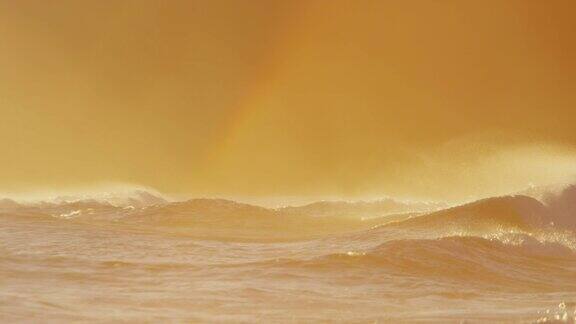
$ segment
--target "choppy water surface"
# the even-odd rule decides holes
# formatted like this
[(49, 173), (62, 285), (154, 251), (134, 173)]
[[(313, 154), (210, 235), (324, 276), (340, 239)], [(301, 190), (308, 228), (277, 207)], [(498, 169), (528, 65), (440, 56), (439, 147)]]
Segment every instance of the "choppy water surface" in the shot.
[[(405, 321), (458, 322), (465, 320), (472, 322), (574, 322), (576, 318), (576, 225), (576, 195), (571, 187), (543, 201), (524, 196), (491, 198), (462, 206), (437, 210), (439, 206), (412, 206), (383, 202), (372, 204), (319, 203), (308, 206), (273, 210), (221, 200), (193, 200), (182, 202), (144, 199), (121, 205), (91, 200), (23, 204), (5, 200), (0, 203), (0, 318), (2, 322), (122, 321), (259, 322), (304, 322), (311, 321), (374, 322)], [(139, 193), (145, 199), (149, 194)]]

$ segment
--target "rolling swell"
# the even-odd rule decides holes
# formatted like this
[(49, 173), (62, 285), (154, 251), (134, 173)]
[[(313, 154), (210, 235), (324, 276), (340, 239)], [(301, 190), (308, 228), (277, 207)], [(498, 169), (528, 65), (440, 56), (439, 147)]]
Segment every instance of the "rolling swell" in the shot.
[[(81, 224), (96, 224), (114, 226), (124, 226), (191, 235), (208, 239), (271, 240), (286, 240), (318, 238), (324, 235), (362, 230), (387, 222), (387, 218), (393, 219), (404, 218), (400, 215), (387, 215), (393, 211), (403, 210), (401, 206), (406, 206), (406, 211), (412, 210), (406, 205), (394, 206), (385, 205), (381, 208), (372, 208), (374, 214), (356, 214), (350, 206), (345, 214), (339, 211), (318, 216), (308, 210), (306, 206), (300, 207), (301, 213), (295, 213), (294, 209), (272, 209), (221, 199), (194, 199), (183, 201), (148, 204), (140, 203), (132, 205), (114, 205), (106, 201), (88, 200), (80, 200), (57, 202), (41, 202), (30, 204), (21, 204), (7, 200), (0, 208), (0, 217), (10, 217), (16, 220), (32, 220)], [(363, 211), (366, 205), (363, 203), (359, 205)], [(147, 200), (157, 202), (146, 195)]]
[[(410, 276), (450, 282), (483, 289), (535, 291), (555, 290), (568, 291), (576, 289), (576, 251), (559, 243), (541, 242), (529, 236), (516, 234), (512, 237), (494, 239), (466, 236), (452, 236), (435, 239), (402, 239), (389, 241), (367, 250), (358, 250), (329, 254), (306, 260), (284, 260), (281, 266), (287, 266), (311, 270), (340, 271), (353, 269), (370, 272), (380, 272), (400, 276)], [(271, 261), (270, 266), (278, 265)]]
[(573, 189), (538, 199), (523, 195), (495, 197), (445, 209), (420, 205), (416, 208), (387, 201), (373, 204), (325, 203), (285, 209), (271, 209), (219, 199), (195, 199), (184, 201), (162, 201), (143, 194), (121, 199), (68, 199), (28, 203), (6, 200), (0, 202), (0, 271), (4, 286), (0, 291), (0, 320), (17, 321), (31, 314), (57, 322), (67, 319), (82, 321), (119, 321), (128, 317), (136, 321), (152, 317), (160, 321), (198, 321), (209, 322), (234, 319), (240, 314), (247, 323), (267, 319), (283, 322), (291, 321), (287, 314), (312, 321), (325, 321), (336, 318), (345, 321), (405, 321), (431, 319), (441, 322), (469, 319), (483, 321), (529, 321), (541, 317), (537, 312), (553, 305), (565, 305), (552, 316), (566, 314), (571, 301), (576, 299), (576, 241), (573, 212)]

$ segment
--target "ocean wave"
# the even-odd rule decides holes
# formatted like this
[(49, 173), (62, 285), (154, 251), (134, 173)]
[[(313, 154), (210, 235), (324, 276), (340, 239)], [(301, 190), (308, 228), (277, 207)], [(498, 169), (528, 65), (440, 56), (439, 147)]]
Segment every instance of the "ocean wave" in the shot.
[(0, 210), (30, 207), (51, 207), (60, 205), (73, 204), (109, 205), (120, 207), (130, 206), (141, 207), (168, 203), (173, 200), (166, 195), (152, 188), (142, 186), (123, 184), (108, 184), (85, 188), (80, 188), (73, 190), (40, 190), (24, 193), (0, 194)]
[(514, 234), (513, 237), (487, 238), (468, 236), (450, 236), (434, 239), (405, 239), (391, 240), (369, 249), (364, 250), (358, 249), (324, 255), (305, 260), (275, 260), (263, 264), (264, 266), (281, 267), (290, 267), (317, 271), (350, 271), (354, 269), (371, 272), (378, 272), (405, 277), (424, 278), (468, 284), (472, 286), (482, 285), (490, 289), (546, 290), (550, 289), (570, 291), (576, 289), (576, 251), (561, 243), (541, 241), (525, 234)]
[[(84, 302), (85, 308), (69, 310), (79, 313), (78, 321), (97, 320), (121, 307), (132, 312), (134, 320), (147, 319), (154, 313), (157, 319), (195, 321), (179, 315), (226, 309), (235, 315), (245, 310), (247, 302), (283, 314), (308, 314), (311, 306), (323, 312), (317, 319), (334, 319), (335, 309), (347, 310), (338, 318), (344, 321), (359, 321), (358, 314), (367, 314), (360, 321), (399, 321), (424, 320), (444, 322), (466, 319), (482, 321), (563, 320), (573, 312), (570, 302), (576, 297), (576, 237), (572, 221), (572, 193), (563, 191), (542, 200), (523, 195), (496, 197), (441, 210), (394, 213), (389, 209), (359, 203), (358, 209), (347, 202), (338, 213), (338, 204), (321, 204), (292, 210), (266, 208), (222, 199), (195, 199), (180, 201), (142, 199), (140, 203), (113, 203), (119, 200), (77, 199), (26, 202), (15, 200), (0, 200), (0, 274), (5, 280), (1, 306), (24, 319), (31, 315), (63, 321), (62, 309)], [(556, 310), (549, 308), (561, 301), (568, 302)], [(263, 318), (248, 317), (246, 321), (257, 321)], [(205, 317), (211, 321), (219, 321), (217, 317)], [(547, 313), (536, 313), (549, 307)], [(136, 198), (148, 195), (129, 195)]]
[[(223, 199), (193, 199), (182, 201), (169, 201), (153, 192), (137, 190), (98, 199), (93, 197), (88, 199), (62, 198), (46, 201), (23, 202), (7, 199), (0, 200), (0, 216), (18, 218), (44, 217), (68, 221), (93, 222), (153, 227), (186, 233), (195, 233), (207, 237), (213, 235), (219, 238), (226, 236), (249, 238), (280, 238), (301, 239), (319, 237), (333, 233), (360, 232), (373, 228), (373, 233), (360, 235), (373, 235), (384, 230), (401, 230), (413, 233), (412, 237), (431, 238), (458, 234), (483, 237), (505, 232), (514, 232), (541, 236), (545, 233), (575, 232), (576, 220), (572, 212), (576, 207), (576, 187), (570, 186), (554, 194), (547, 195), (545, 200), (519, 195), (488, 198), (459, 206), (433, 211), (394, 213), (400, 210), (411, 210), (405, 203), (395, 203), (389, 200), (371, 203), (323, 203), (291, 208), (272, 209)], [(426, 204), (416, 204), (414, 208), (434, 208)]]
[(576, 231), (576, 218), (573, 213), (576, 208), (576, 187), (571, 186), (560, 192), (547, 195), (544, 201), (531, 197), (522, 195), (506, 196), (489, 198), (423, 215), (419, 217), (414, 217), (384, 226), (413, 230), (438, 231), (448, 233), (461, 232), (480, 235), (484, 233), (506, 230), (506, 231), (535, 232), (552, 230), (561, 231)]

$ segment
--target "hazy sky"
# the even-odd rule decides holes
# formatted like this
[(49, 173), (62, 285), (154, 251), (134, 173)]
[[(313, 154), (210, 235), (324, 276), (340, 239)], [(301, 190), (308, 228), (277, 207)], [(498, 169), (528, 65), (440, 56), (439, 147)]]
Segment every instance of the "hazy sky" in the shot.
[(569, 0), (397, 1), (281, 0), (91, 1), (63, 0), (0, 0), (0, 191), (23, 190), (38, 187), (82, 186), (109, 181), (143, 184), (167, 192), (198, 195), (371, 197), (382, 195), (444, 199), (460, 199), (518, 189), (526, 185), (561, 181), (576, 175), (576, 2)]

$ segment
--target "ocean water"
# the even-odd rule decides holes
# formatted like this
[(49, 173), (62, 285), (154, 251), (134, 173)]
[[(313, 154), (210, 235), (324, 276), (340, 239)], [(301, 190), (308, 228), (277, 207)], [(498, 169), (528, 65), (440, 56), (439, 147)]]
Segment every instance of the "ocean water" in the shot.
[(294, 208), (270, 209), (223, 200), (202, 199), (174, 202), (141, 191), (123, 202), (85, 199), (61, 199), (57, 201), (20, 203), (9, 200), (0, 201), (0, 323), (25, 322), (269, 322), (290, 323), (313, 322), (350, 322), (354, 323), (425, 322), (451, 323), (500, 322), (505, 323), (576, 322), (576, 314), (576, 189), (569, 187), (538, 199), (523, 195), (491, 198), (460, 206), (447, 207), (438, 205), (397, 203), (390, 200), (371, 203), (320, 203)]

